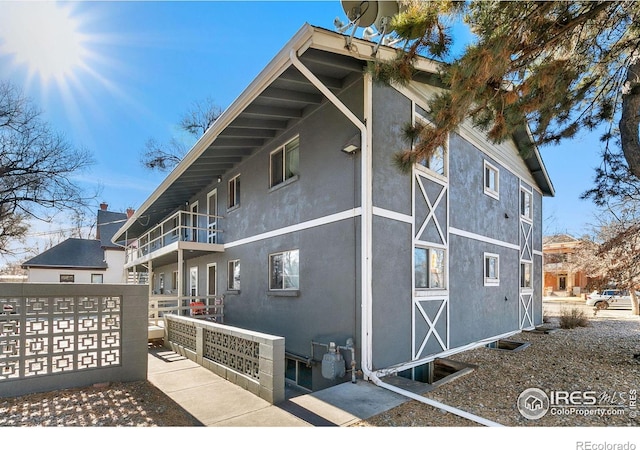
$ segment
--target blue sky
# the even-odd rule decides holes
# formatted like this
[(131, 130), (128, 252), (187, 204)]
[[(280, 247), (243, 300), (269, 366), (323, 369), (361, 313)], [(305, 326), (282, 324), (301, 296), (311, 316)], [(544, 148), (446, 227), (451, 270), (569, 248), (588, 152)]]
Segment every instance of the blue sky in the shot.
[[(110, 210), (119, 211), (139, 207), (165, 176), (143, 169), (139, 162), (139, 155), (149, 137), (163, 143), (180, 134), (175, 125), (194, 102), (210, 97), (224, 109), (234, 100), (305, 22), (332, 30), (335, 16), (347, 20), (338, 0), (324, 1), (275, 1), (117, 2), (80, 2), (74, 3), (0, 2), (0, 79), (12, 81), (43, 110), (43, 117), (73, 145), (93, 151), (96, 164), (79, 178), (90, 188), (101, 187), (101, 194), (95, 202), (106, 201)], [(560, 146), (540, 149), (558, 195), (544, 201), (545, 233), (560, 231), (581, 235), (594, 216), (592, 203), (577, 199), (592, 184), (593, 168), (599, 164), (599, 143), (597, 137), (586, 135)], [(48, 55), (33, 52), (47, 44), (46, 26), (38, 24), (39, 17), (44, 16), (48, 25), (57, 17), (50, 8), (61, 10), (81, 38), (81, 65), (65, 73), (42, 66)], [(63, 226), (64, 217), (57, 222), (46, 225), (39, 224), (34, 229), (54, 230)]]

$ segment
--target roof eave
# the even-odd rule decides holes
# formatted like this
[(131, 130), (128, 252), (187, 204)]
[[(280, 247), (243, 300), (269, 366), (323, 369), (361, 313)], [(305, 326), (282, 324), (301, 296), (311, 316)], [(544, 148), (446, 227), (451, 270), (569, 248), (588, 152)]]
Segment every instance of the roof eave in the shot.
[(155, 190), (114, 235), (111, 241), (115, 243), (122, 240), (128, 228), (146, 212), (160, 196), (178, 179), (211, 144), (220, 133), (277, 77), (291, 64), (289, 55), (292, 49), (296, 51), (305, 46), (313, 36), (314, 28), (308, 24), (305, 24), (240, 95), (218, 118), (204, 134), (198, 140), (187, 154)]
[[(514, 133), (514, 139), (519, 147), (532, 147), (532, 155), (528, 158), (524, 158), (526, 163), (539, 186), (544, 196), (552, 197), (555, 196), (555, 189), (552, 183), (545, 165), (530, 129), (528, 125), (526, 125)], [(530, 164), (530, 159), (533, 158), (539, 167), (532, 168)], [(525, 144), (522, 140), (526, 140)]]

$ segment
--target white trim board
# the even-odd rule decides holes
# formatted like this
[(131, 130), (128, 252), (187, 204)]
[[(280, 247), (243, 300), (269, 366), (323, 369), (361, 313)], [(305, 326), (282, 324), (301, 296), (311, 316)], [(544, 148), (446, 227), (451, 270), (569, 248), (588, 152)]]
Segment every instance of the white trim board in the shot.
[(520, 247), (518, 244), (514, 244), (507, 242), (491, 238), (474, 233), (452, 227), (449, 227), (449, 233), (455, 235), (488, 243), (511, 249), (520, 251)]
[(241, 239), (224, 244), (225, 249), (247, 244), (275, 237), (324, 225), (360, 216), (361, 214), (361, 208), (360, 207), (315, 219), (278, 229)]
[(373, 206), (373, 215), (401, 222), (412, 224), (414, 220), (412, 216), (397, 212)]

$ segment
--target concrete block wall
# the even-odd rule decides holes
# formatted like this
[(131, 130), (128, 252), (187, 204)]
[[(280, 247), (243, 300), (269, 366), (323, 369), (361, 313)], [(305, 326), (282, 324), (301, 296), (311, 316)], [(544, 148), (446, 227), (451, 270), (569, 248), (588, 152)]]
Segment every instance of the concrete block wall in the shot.
[[(285, 400), (285, 338), (207, 321), (174, 315), (166, 315), (165, 340), (165, 346), (199, 364), (223, 378), (249, 391), (272, 404), (276, 404)], [(243, 352), (242, 357), (258, 367), (256, 377), (241, 372), (239, 368), (224, 364), (220, 361), (215, 361), (205, 355), (205, 343), (207, 333), (220, 333), (231, 339), (235, 339), (238, 344), (257, 348), (257, 352), (252, 355)], [(180, 323), (184, 326), (190, 326), (195, 328), (196, 341), (195, 350), (185, 348), (172, 338), (172, 323)]]
[[(13, 331), (0, 329), (0, 347), (16, 344), (16, 352), (4, 352), (0, 357), (0, 397), (12, 397), (33, 393), (93, 385), (97, 383), (138, 381), (146, 379), (148, 358), (147, 335), (148, 287), (140, 285), (108, 284), (73, 284), (3, 283), (0, 287), (0, 308), (10, 304), (16, 312), (10, 320), (18, 321), (19, 327)], [(115, 363), (106, 363), (100, 360), (100, 350), (104, 344), (96, 344), (96, 349), (82, 350), (78, 338), (83, 332), (77, 330), (82, 325), (78, 319), (93, 320), (95, 315), (96, 330), (92, 332), (98, 341), (108, 331), (111, 344), (109, 351), (117, 358)], [(100, 312), (79, 314), (79, 299), (99, 300), (106, 297), (118, 298), (120, 303), (115, 314), (109, 313), (118, 322), (109, 327), (100, 316)], [(55, 357), (74, 362), (73, 369), (54, 370)], [(67, 299), (73, 302), (73, 307), (63, 314), (56, 310), (55, 305), (61, 299)], [(91, 351), (97, 355), (95, 364), (80, 369), (82, 357)], [(62, 332), (56, 332), (54, 320), (61, 316), (69, 320), (69, 327)], [(56, 339), (67, 338), (71, 344), (65, 347), (56, 347)], [(42, 328), (33, 330), (26, 336), (28, 330), (35, 321), (43, 324)], [(26, 361), (41, 367), (36, 371), (25, 369)], [(32, 311), (28, 305), (35, 301), (44, 306)], [(43, 344), (35, 350), (29, 345), (35, 340)]]

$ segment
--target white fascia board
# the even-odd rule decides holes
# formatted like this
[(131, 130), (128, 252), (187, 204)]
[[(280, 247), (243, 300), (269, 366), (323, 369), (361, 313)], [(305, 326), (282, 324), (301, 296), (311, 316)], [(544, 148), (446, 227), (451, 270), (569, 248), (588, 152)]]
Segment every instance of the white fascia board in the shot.
[(526, 124), (526, 129), (527, 135), (531, 143), (533, 143), (533, 149), (535, 156), (540, 164), (541, 170), (548, 185), (549, 186), (550, 196), (555, 196), (555, 189), (552, 183), (547, 170), (544, 162), (538, 148), (534, 143), (535, 142), (530, 128), (528, 124)]
[[(328, 51), (332, 53), (353, 57), (362, 60), (391, 60), (396, 58), (398, 50), (394, 48), (380, 45), (378, 49), (377, 56), (372, 55), (377, 43), (357, 38), (352, 38), (350, 49), (346, 45), (346, 40), (348, 36), (324, 29), (320, 28), (315, 28), (310, 46), (316, 49)], [(437, 62), (419, 56), (415, 63), (415, 68), (420, 71), (430, 73), (437, 74), (439, 66)]]

